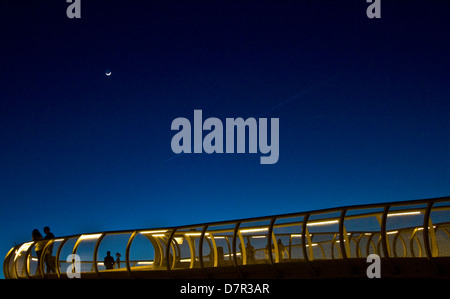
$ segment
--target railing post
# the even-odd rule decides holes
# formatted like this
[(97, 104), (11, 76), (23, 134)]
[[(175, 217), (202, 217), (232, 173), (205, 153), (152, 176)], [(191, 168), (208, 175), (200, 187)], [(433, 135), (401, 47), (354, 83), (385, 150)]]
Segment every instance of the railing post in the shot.
[(100, 243), (106, 234), (103, 232), (99, 238), (98, 238), (94, 248), (93, 258), (93, 262), (94, 270), (98, 279), (100, 276), (98, 268), (97, 261), (98, 250)]
[(10, 273), (11, 269), (9, 268), (8, 267), (10, 263), (10, 260), (13, 255), (18, 247), (19, 246), (14, 246), (14, 247), (10, 249), (6, 256), (4, 260), (3, 267), (3, 272), (5, 279), (10, 279), (11, 277)]
[(393, 274), (394, 273), (396, 272), (394, 267), (390, 259), (390, 251), (388, 241), (386, 225), (387, 227), (387, 218), (390, 207), (389, 203), (384, 208), (381, 221), (381, 235), (382, 249), (384, 254), (384, 258), (386, 259), (388, 266), (389, 264), (390, 270)]
[[(19, 279), (19, 277), (17, 269), (17, 259), (19, 258), (14, 257), (13, 264), (13, 268), (15, 275), (16, 278)], [(17, 245), (17, 250), (21, 249), (20, 248), (20, 244), (18, 247)]]
[[(315, 272), (310, 263), (306, 247), (306, 240), (307, 236), (305, 235), (309, 234), (308, 230), (307, 229), (307, 222), (309, 218), (310, 214), (308, 213), (307, 213), (304, 218), (302, 224), (302, 231), (301, 235), (302, 243), (303, 254), (305, 259), (306, 264), (312, 276), (315, 276)], [(312, 248), (311, 243), (310, 245), (310, 251)], [(308, 239), (310, 238), (308, 235)]]
[(238, 222), (236, 222), (235, 228), (233, 234), (232, 246), (234, 261), (235, 267), (238, 274), (242, 279), (244, 277), (240, 271), (237, 260), (237, 252), (236, 248), (237, 238), (239, 227), (241, 223), (239, 220)]
[(59, 279), (60, 277), (61, 279), (60, 262), (60, 257), (61, 251), (65, 243), (70, 239), (67, 237), (63, 239), (63, 240), (59, 246), (56, 253), (55, 258), (55, 267), (56, 273)]
[[(201, 234), (199, 242), (199, 256), (200, 266), (203, 274), (206, 279), (208, 277), (204, 268), (203, 257), (203, 246), (204, 238), (207, 228), (208, 228), (208, 224), (205, 224), (203, 228)], [(211, 250), (210, 252), (210, 256), (212, 256), (211, 254)]]
[[(425, 212), (423, 226), (423, 236), (424, 244), (426, 255), (428, 260), (432, 266), (432, 267), (435, 272), (437, 271), (437, 267), (434, 263), (432, 251), (430, 244), (429, 238), (429, 234), (430, 216), (431, 210), (434, 203), (433, 201), (430, 201), (427, 205)], [(431, 236), (435, 238), (435, 234)], [(433, 243), (436, 240), (432, 240)], [(433, 230), (433, 227), (430, 228)], [(437, 244), (432, 244), (435, 245)]]
[(344, 220), (346, 212), (345, 208), (341, 210), (341, 213), (339, 221), (339, 229), (340, 249), (344, 260), (347, 260), (350, 253), (350, 246), (349, 242), (344, 225)]
[[(272, 242), (277, 242), (277, 241), (273, 232), (273, 227), (276, 220), (276, 219), (274, 216), (271, 220), (269, 227), (268, 234), (268, 245), (267, 247), (269, 251), (269, 258), (276, 278), (280, 277), (276, 268), (271, 250), (272, 246)], [(279, 248), (274, 243), (275, 255), (275, 256), (278, 261), (279, 252)]]
[(131, 270), (129, 255), (130, 255), (130, 248), (133, 241), (138, 232), (139, 231), (134, 231), (131, 235), (127, 243), (126, 249), (125, 252), (125, 259), (126, 269), (128, 274), (130, 278), (133, 278), (133, 274)]
[(76, 236), (78, 237), (75, 243), (73, 248), (72, 253), (73, 254), (75, 255), (79, 245), (82, 240), (82, 234)]
[(385, 258), (389, 258), (390, 257), (390, 253), (389, 248), (387, 237), (387, 231), (386, 227), (387, 221), (387, 217), (389, 210), (390, 206), (388, 205), (386, 205), (383, 212), (381, 220), (380, 228), (382, 247)]
[[(29, 271), (29, 262), (28, 264), (29, 257), (31, 254), (32, 248), (36, 246), (37, 242), (38, 241), (34, 241), (34, 242), (27, 250), (25, 254), (25, 266), (24, 264), (26, 277), (30, 279), (31, 277)], [(42, 253), (40, 258), (38, 255), (38, 261), (39, 259), (41, 264), (42, 262)]]
[[(171, 233), (167, 241), (166, 248), (166, 253), (165, 251), (166, 257), (166, 264), (167, 270), (170, 276), (171, 270), (170, 252), (170, 249), (172, 245), (172, 241), (177, 230), (177, 228), (174, 228)], [(173, 259), (176, 260), (176, 252), (177, 251), (173, 250)]]
[(50, 246), (54, 243), (54, 239), (50, 239), (45, 245), (42, 251), (43, 262), (40, 263), (41, 273), (42, 278), (45, 278), (45, 269), (44, 264), (46, 264), (45, 256), (47, 255), (47, 251)]

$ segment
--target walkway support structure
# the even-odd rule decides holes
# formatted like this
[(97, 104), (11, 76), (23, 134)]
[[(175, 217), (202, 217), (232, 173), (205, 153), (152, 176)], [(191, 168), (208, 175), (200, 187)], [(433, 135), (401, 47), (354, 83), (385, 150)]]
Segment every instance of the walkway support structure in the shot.
[[(60, 237), (46, 242), (41, 257), (37, 256), (35, 251), (36, 241), (26, 242), (11, 248), (4, 260), (3, 267), (4, 276), (8, 279), (51, 278), (69, 278), (68, 272), (78, 271), (82, 278), (228, 278), (246, 278), (321, 277), (364, 276), (367, 265), (366, 258), (371, 254), (380, 255), (386, 275), (399, 276), (423, 275), (450, 276), (450, 196), (430, 199), (351, 206), (288, 214), (174, 227), (101, 232)], [(103, 262), (108, 250), (116, 261), (113, 269), (106, 269)], [(77, 268), (69, 257), (77, 254)]]

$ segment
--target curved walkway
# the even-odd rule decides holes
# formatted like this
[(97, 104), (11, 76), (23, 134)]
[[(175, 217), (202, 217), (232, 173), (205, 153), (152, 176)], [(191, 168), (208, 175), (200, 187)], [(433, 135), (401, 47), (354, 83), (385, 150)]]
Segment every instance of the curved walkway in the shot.
[[(36, 242), (27, 242), (11, 248), (4, 260), (3, 268), (5, 279), (23, 278), (182, 278), (295, 277), (342, 277), (365, 276), (367, 265), (366, 258), (373, 253), (381, 257), (382, 273), (390, 275), (448, 276), (450, 271), (450, 197), (431, 199), (340, 207), (315, 211), (192, 225), (162, 228), (100, 232), (60, 237), (45, 243), (41, 259), (37, 257), (35, 250)], [(109, 250), (115, 262), (112, 269), (106, 269), (104, 259)]]

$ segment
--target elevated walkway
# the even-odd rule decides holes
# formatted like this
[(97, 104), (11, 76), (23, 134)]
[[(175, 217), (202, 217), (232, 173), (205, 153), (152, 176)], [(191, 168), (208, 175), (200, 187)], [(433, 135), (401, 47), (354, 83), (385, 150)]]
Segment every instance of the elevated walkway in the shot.
[[(450, 197), (430, 199), (343, 207), (298, 213), (173, 227), (102, 232), (61, 237), (46, 242), (40, 259), (35, 253), (36, 242), (27, 242), (13, 247), (5, 257), (3, 267), (4, 277), (10, 279), (31, 278), (70, 278), (76, 274), (84, 278), (306, 278), (365, 277), (368, 264), (365, 259), (372, 253), (381, 256), (381, 277), (435, 277), (450, 278)], [(115, 261), (112, 269), (106, 269), (104, 260), (108, 250)]]

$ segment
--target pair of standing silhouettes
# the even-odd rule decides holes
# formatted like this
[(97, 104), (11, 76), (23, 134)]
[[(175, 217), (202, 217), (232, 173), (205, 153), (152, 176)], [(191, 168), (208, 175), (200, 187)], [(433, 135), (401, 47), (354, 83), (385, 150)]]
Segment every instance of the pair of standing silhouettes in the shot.
[(55, 238), (53, 233), (52, 233), (47, 225), (44, 229), (45, 237), (42, 236), (38, 229), (34, 229), (32, 232), (32, 240), (36, 242), (35, 247), (35, 251), (37, 256), (38, 262), (36, 274), (41, 274), (41, 265), (43, 258), (45, 262), (47, 267), (47, 273), (55, 273), (55, 265), (53, 255), (52, 257), (53, 244), (50, 244), (47, 249), (44, 256), (42, 256), (43, 250), (45, 246), (48, 241)]

